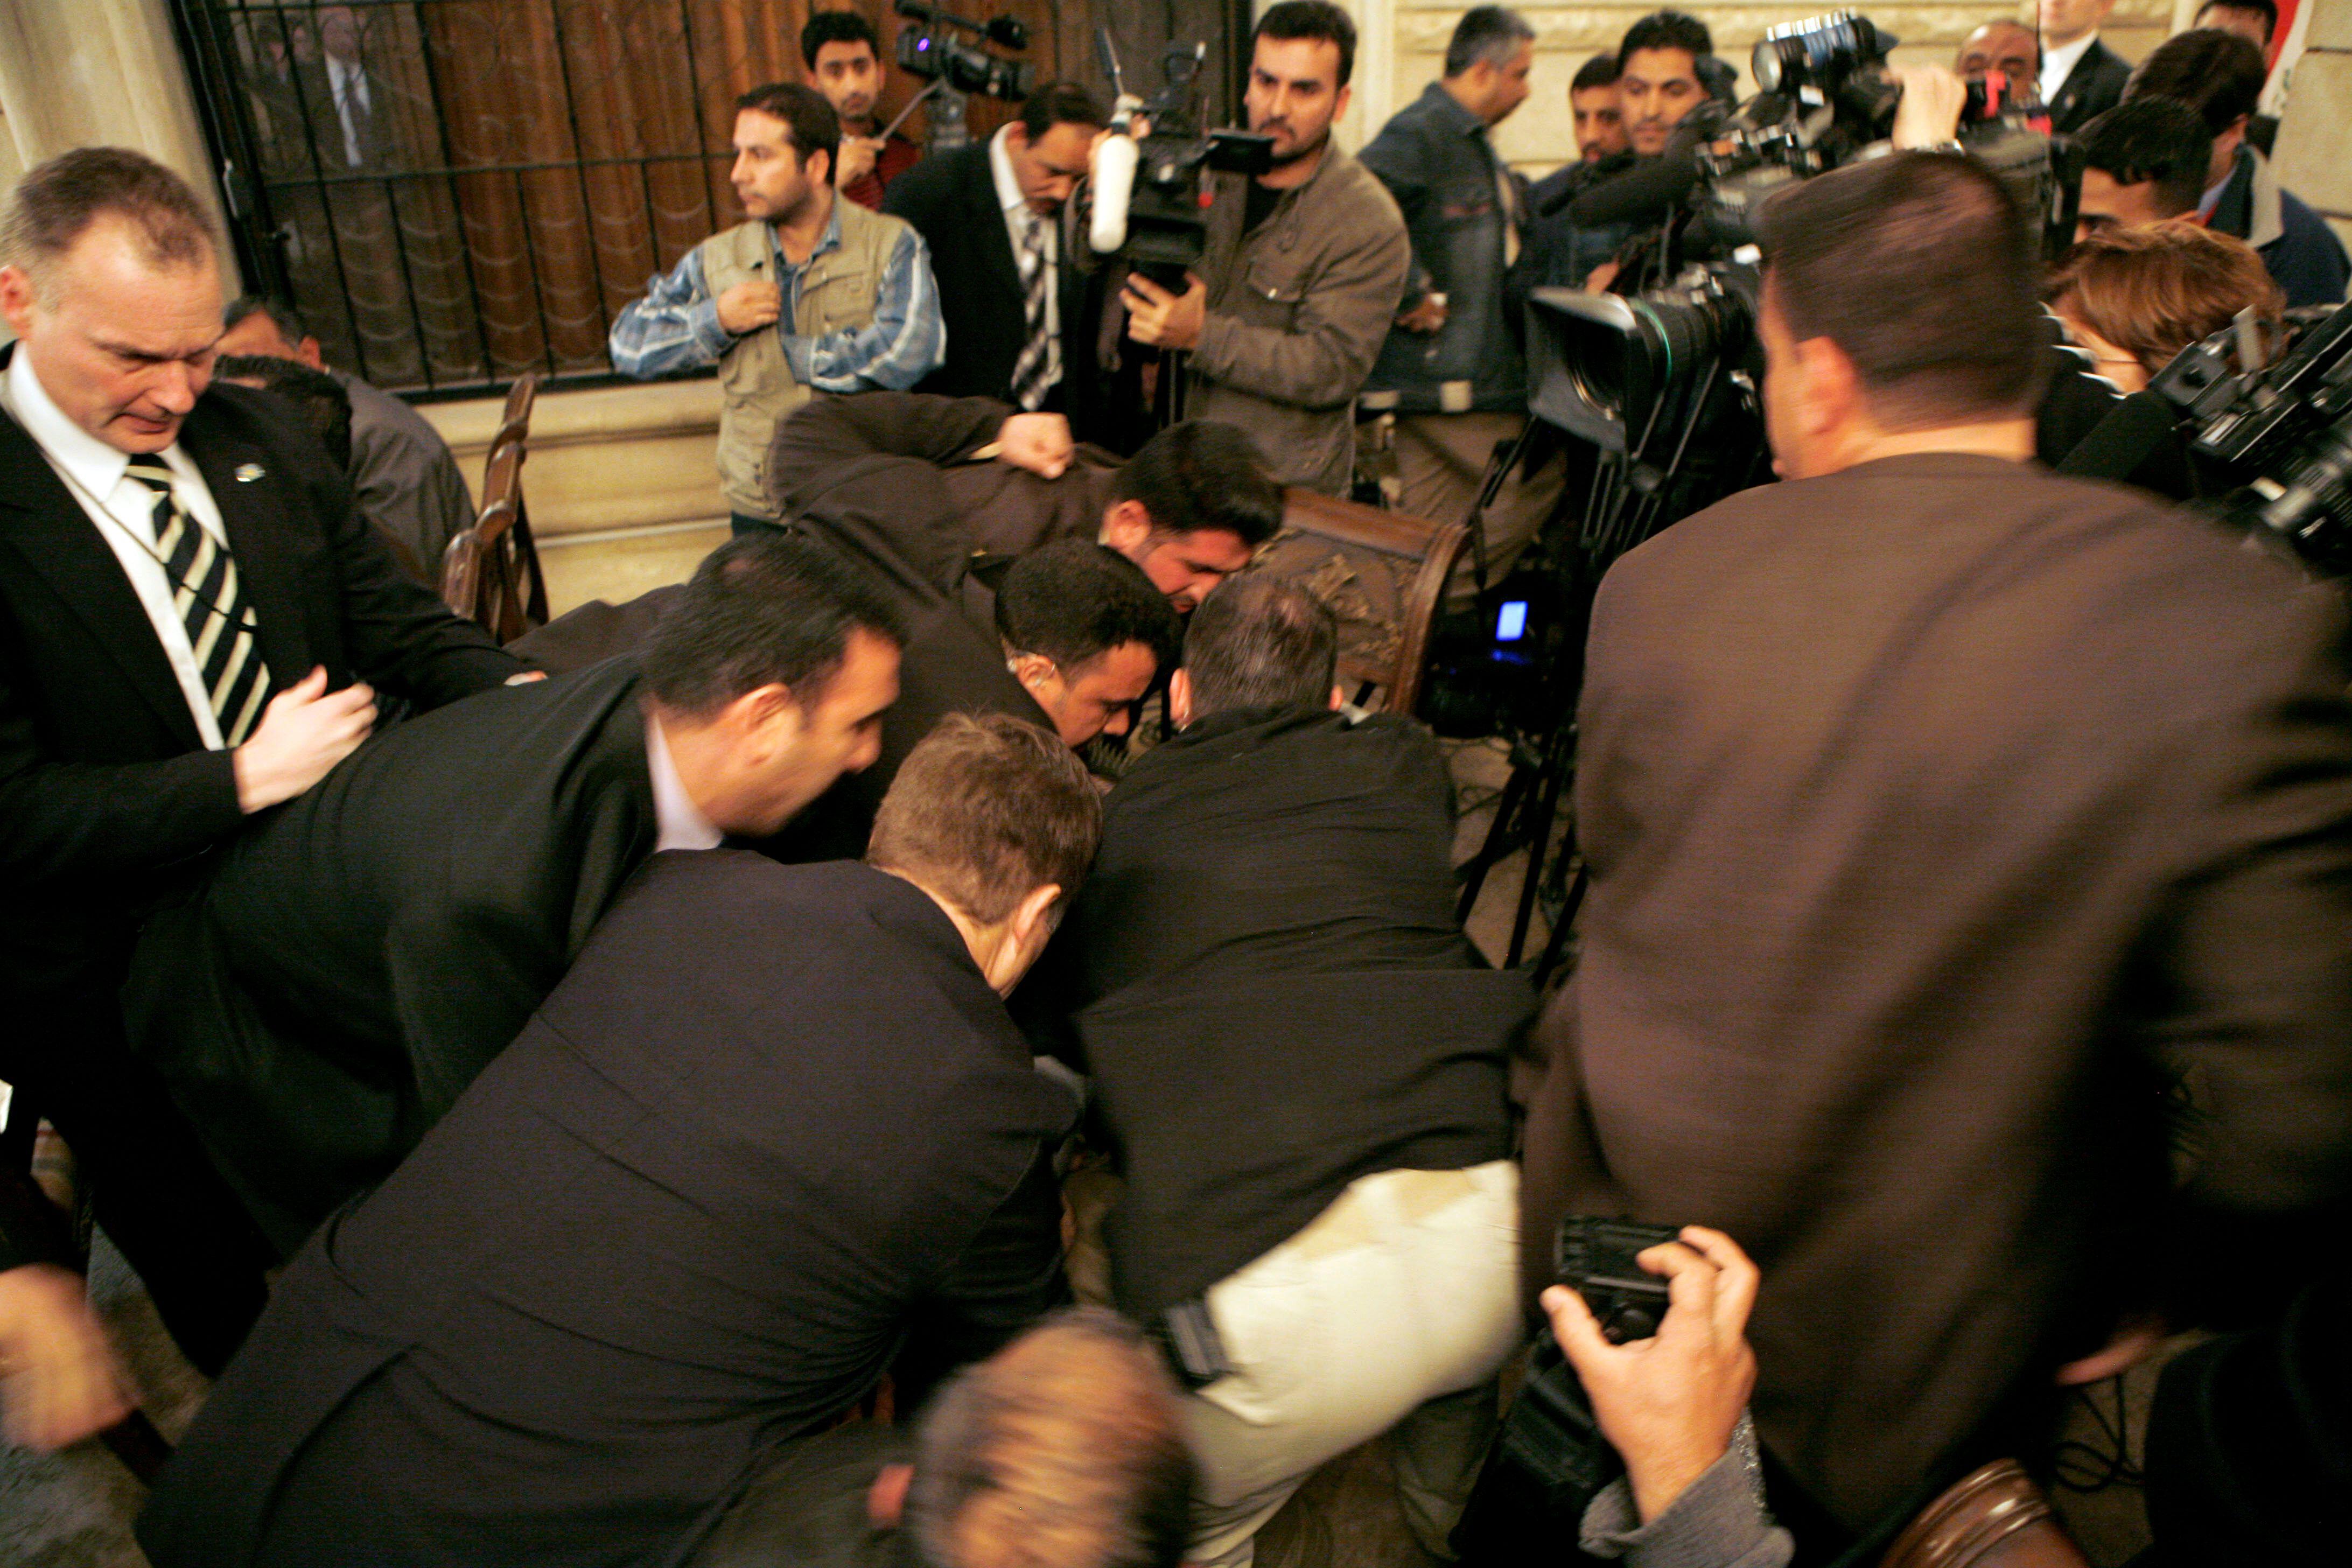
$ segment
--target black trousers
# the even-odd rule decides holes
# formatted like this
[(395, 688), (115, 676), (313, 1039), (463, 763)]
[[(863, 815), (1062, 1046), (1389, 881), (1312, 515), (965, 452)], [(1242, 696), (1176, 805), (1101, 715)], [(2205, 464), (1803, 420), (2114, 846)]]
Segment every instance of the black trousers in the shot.
[(0, 1137), (0, 1169), (26, 1170), (37, 1119), (51, 1121), (74, 1153), (79, 1178), (91, 1193), (96, 1219), (141, 1279), (184, 1355), (206, 1376), (217, 1376), (243, 1341), (263, 1306), (271, 1252), (152, 1069), (131, 1056), (118, 1005), (120, 966), (110, 963), (78, 967), (73, 983), (23, 1000), (0, 1047), (0, 1075), (16, 1089), (6, 1131)]

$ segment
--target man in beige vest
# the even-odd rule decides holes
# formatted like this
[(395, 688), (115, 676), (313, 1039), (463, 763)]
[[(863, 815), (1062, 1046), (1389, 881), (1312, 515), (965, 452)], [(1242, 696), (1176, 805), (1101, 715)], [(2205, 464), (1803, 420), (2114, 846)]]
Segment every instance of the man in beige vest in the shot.
[(612, 361), (619, 373), (643, 380), (717, 364), (724, 395), (717, 459), (737, 532), (777, 521), (761, 485), (761, 467), (778, 422), (816, 393), (907, 390), (941, 363), (946, 339), (924, 240), (906, 223), (836, 198), (831, 175), (840, 133), (835, 111), (815, 89), (794, 84), (771, 84), (738, 100), (731, 179), (748, 219), (697, 246), (615, 320), (609, 338)]

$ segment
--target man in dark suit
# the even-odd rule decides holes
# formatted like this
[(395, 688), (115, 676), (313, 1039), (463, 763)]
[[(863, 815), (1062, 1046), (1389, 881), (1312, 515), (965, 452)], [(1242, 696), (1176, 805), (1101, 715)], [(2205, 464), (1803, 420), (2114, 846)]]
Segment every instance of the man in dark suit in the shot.
[(1068, 197), (1087, 169), (1090, 147), (1107, 119), (1091, 93), (1075, 83), (1052, 82), (1036, 89), (1018, 114), (987, 140), (926, 160), (894, 181), (882, 209), (912, 224), (928, 242), (947, 331), (946, 359), (916, 390), (956, 397), (989, 397), (1027, 411), (1049, 409), (1082, 419), (1090, 414), (1094, 333), (1101, 299), (1076, 261), (1086, 238), (1064, 219)]
[(642, 659), (621, 659), (401, 725), (360, 751), (304, 798), (232, 846), (195, 899), (158, 917), (142, 934), (124, 1002), (133, 1041), (157, 1067), (279, 1255), (289, 1255), (333, 1207), (385, 1174), (456, 1100), (559, 980), (628, 877), (658, 848), (711, 848), (728, 836), (764, 837), (877, 750), (879, 716), (897, 695), (895, 617), (840, 566), (807, 543), (762, 534), (715, 551), (666, 616)]
[(1180, 613), (1188, 613), (1218, 584), (1243, 568), (1280, 527), (1284, 500), (1248, 437), (1234, 426), (1190, 420), (1160, 432), (1125, 462), (1096, 447), (1074, 445), (1069, 423), (1057, 414), (1024, 414), (994, 400), (876, 393), (808, 403), (780, 427), (762, 472), (762, 487), (780, 515), (856, 558), (959, 597), (980, 627), (992, 625), (989, 582), (1004, 563), (1052, 539), (1092, 538), (1138, 563)]
[[(2114, 1373), (2154, 1336), (2117, 1331), (2144, 1311), (2188, 1322), (2224, 1294), (2242, 1303), (2297, 1283), (2299, 1236), (2323, 1234), (2352, 1170), (2352, 732), (2341, 601), (2222, 531), (2126, 489), (2056, 478), (2033, 466), (2037, 301), (2028, 229), (1998, 180), (1964, 159), (1906, 153), (1805, 181), (1764, 210), (1767, 427), (1784, 483), (1740, 494), (1665, 531), (1610, 572), (1594, 607), (1580, 715), (1576, 820), (1590, 879), (1576, 975), (1543, 1025), (1549, 1066), (1529, 1110), (1522, 1236), (1546, 1237), (1564, 1213), (1718, 1227), (1759, 1263), (1754, 1417), (1801, 1549), (1826, 1549), (1901, 1514), (1982, 1460), (2044, 1447), (2059, 1387)], [(2185, 1059), (2199, 1112), (2190, 1177), (2176, 1193), (2167, 1165), (2165, 1068)], [(1904, 309), (1882, 313), (1851, 291), (1854, 277), (1906, 278)], [(1528, 1295), (1551, 1280), (1542, 1247), (1528, 1247)], [(2216, 1259), (2262, 1258), (2257, 1279)]]
[(599, 1564), (682, 1561), (750, 1487), (864, 1395), (888, 1367), (911, 1404), (936, 1373), (989, 1353), (1061, 1300), (1060, 1209), (1051, 1155), (1077, 1110), (1068, 1091), (1038, 1072), (1000, 999), (1033, 962), (1093, 858), (1100, 801), (1074, 754), (1035, 728), (994, 719), (953, 721), (910, 756), (878, 821), (868, 862), (786, 868), (750, 854), (661, 855), (645, 868), (520, 1036), (384, 1185), (321, 1230), (282, 1279), (250, 1344), (209, 1400), (139, 1526), (158, 1568), (215, 1564)]
[[(1296, 583), (1252, 573), (1218, 590), (1192, 617), (1169, 700), (1181, 732), (1145, 752), (1109, 795), (1097, 870), (1021, 1009), (1090, 1074), (1124, 1189), (1107, 1223), (1113, 1300), (1125, 1314), (1193, 1344), (1187, 1324), (1211, 1324), (1234, 1365), (1188, 1402), (1187, 1426), (1202, 1470), (1190, 1561), (1212, 1568), (1247, 1563), (1254, 1534), (1319, 1464), (1404, 1422), (1398, 1462), (1407, 1519), (1431, 1551), (1442, 1549), (1486, 1447), (1495, 1372), (1522, 1341), (1505, 1062), (1535, 1006), (1524, 976), (1486, 967), (1455, 919), (1451, 788), (1436, 744), (1415, 721), (1387, 714), (1355, 722), (1334, 710), (1337, 631), (1329, 613)], [(1425, 1296), (1408, 1282), (1443, 1279), (1444, 1290)]]
[(115, 998), (135, 923), (252, 814), (301, 795), (365, 736), (373, 720), (372, 684), (426, 710), (521, 676), (525, 667), (404, 576), (291, 405), (241, 388), (207, 387), (222, 300), (216, 247), (203, 206), (179, 178), (135, 153), (87, 148), (27, 174), (10, 199), (0, 304), (19, 341), (0, 358), (0, 1079), (16, 1087), (0, 1162), (22, 1167), (39, 1116), (63, 1131), (92, 1184), (100, 1220), (148, 1285), (167, 1324), (196, 1366), (216, 1372), (260, 1306), (266, 1252), (156, 1081), (124, 1049)]
[(2116, 105), (2132, 73), (2129, 64), (2098, 39), (2097, 28), (2111, 10), (2116, 0), (2039, 0), (2041, 59), (2038, 79), (2039, 96), (2050, 113), (2053, 130), (2062, 134), (2073, 132), (2092, 119)]

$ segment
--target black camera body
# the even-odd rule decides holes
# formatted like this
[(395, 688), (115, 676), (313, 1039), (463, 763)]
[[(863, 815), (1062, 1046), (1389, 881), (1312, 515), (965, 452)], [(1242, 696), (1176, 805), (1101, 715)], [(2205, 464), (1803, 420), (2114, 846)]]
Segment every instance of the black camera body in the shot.
[(1557, 1282), (1578, 1289), (1610, 1342), (1622, 1343), (1654, 1336), (1667, 1311), (1670, 1292), (1665, 1278), (1645, 1271), (1635, 1259), (1643, 1250), (1678, 1239), (1678, 1228), (1583, 1215), (1567, 1215), (1561, 1221), (1556, 1237), (1555, 1270)]
[[(1206, 45), (1171, 43), (1162, 57), (1162, 86), (1148, 103), (1129, 95), (1108, 27), (1097, 29), (1097, 42), (1108, 74), (1120, 85), (1120, 100), (1112, 119), (1122, 127), (1138, 115), (1148, 123), (1148, 133), (1134, 142), (1134, 173), (1125, 193), (1125, 240), (1111, 252), (1161, 286), (1181, 293), (1187, 270), (1198, 262), (1205, 245), (1208, 203), (1203, 189), (1203, 174), (1212, 170), (1257, 175), (1271, 167), (1271, 138), (1246, 131), (1204, 128), (1199, 79)], [(1096, 191), (1097, 199), (1118, 200), (1117, 191)]]
[(895, 55), (898, 67), (908, 74), (929, 80), (940, 80), (956, 91), (1016, 100), (1026, 97), (1034, 85), (1034, 68), (1030, 62), (1004, 58), (957, 36), (964, 31), (1015, 51), (1027, 47), (1027, 26), (1009, 16), (998, 16), (982, 24), (957, 16), (921, 0), (897, 0), (897, 13), (922, 25), (900, 31)]
[(2352, 575), (2352, 304), (2333, 308), (2303, 329), (2276, 360), (2246, 369), (2259, 348), (2250, 331), (2229, 328), (2183, 350), (2154, 380), (2150, 388), (2178, 409), (2190, 451), (2202, 473), (2219, 477), (2223, 493), (2202, 507), (2256, 535), (2286, 541), (2305, 563), (2329, 576)]

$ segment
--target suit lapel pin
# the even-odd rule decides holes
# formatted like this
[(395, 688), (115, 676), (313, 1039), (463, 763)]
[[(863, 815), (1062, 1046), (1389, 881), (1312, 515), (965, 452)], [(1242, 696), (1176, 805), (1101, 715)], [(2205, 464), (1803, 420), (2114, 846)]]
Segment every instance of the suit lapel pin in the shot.
[(248, 462), (238, 466), (235, 470), (235, 478), (238, 483), (251, 483), (263, 478), (266, 470), (260, 464)]

